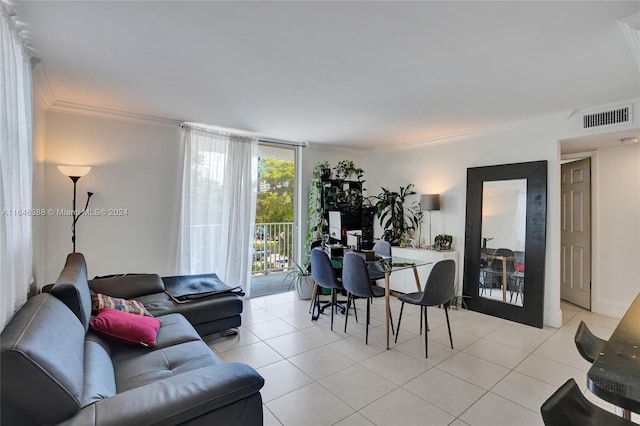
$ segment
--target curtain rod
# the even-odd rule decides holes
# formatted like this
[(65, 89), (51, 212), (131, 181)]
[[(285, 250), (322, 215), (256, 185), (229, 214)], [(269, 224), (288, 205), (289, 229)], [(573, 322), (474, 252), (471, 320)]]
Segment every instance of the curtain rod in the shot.
[(182, 128), (189, 127), (197, 130), (219, 134), (223, 134), (252, 137), (256, 138), (258, 142), (261, 142), (267, 144), (280, 145), (293, 146), (304, 147), (308, 147), (308, 143), (304, 142), (300, 142), (290, 141), (278, 139), (273, 139), (266, 137), (260, 137), (253, 135), (248, 132), (237, 131), (212, 128), (200, 125), (194, 124), (190, 124), (185, 122), (181, 122), (178, 127)]

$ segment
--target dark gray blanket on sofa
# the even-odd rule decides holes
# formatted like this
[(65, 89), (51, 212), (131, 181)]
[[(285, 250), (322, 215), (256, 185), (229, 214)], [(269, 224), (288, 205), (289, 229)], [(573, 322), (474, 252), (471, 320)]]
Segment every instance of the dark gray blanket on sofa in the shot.
[(219, 295), (235, 294), (241, 296), (245, 295), (240, 286), (231, 288), (220, 280), (216, 274), (201, 274), (199, 275), (190, 275), (166, 277), (162, 277), (165, 287), (165, 291), (177, 302), (185, 302), (194, 299)]

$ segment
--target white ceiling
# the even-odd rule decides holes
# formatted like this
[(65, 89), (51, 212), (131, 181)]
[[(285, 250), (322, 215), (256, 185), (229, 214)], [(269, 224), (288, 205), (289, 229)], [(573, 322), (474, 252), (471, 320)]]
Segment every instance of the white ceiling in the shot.
[(510, 123), (638, 97), (640, 93), (639, 70), (617, 21), (640, 11), (640, 2), (603, 1), (531, 2), (283, 2), (143, 1), (137, 2), (27, 1), (12, 3), (42, 64), (55, 101), (250, 131), (286, 140), (318, 142), (360, 148), (407, 144)]

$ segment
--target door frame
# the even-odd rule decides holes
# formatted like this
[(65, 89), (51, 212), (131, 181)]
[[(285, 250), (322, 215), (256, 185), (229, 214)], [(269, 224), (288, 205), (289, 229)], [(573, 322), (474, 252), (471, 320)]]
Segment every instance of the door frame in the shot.
[[(583, 159), (587, 158), (591, 159), (591, 224), (591, 257), (590, 261), (591, 269), (591, 290), (590, 294), (591, 300), (591, 312), (598, 311), (598, 307), (599, 277), (598, 264), (593, 260), (599, 258), (599, 229), (598, 210), (599, 204), (597, 179), (598, 159), (597, 151), (586, 151), (577, 153), (561, 154), (561, 163)], [(559, 192), (561, 183), (562, 182), (558, 181)], [(560, 239), (560, 254), (562, 241)], [(558, 278), (561, 282), (561, 277), (559, 274)]]

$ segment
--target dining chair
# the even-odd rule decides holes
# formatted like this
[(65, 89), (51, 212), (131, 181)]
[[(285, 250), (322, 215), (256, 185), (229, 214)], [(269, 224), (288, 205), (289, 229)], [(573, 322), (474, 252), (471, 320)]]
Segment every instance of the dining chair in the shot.
[[(354, 302), (354, 298), (365, 298), (369, 301), (375, 297), (385, 297), (385, 289), (371, 284), (368, 270), (364, 259), (356, 253), (346, 252), (343, 260), (342, 283), (344, 288), (348, 293), (344, 332), (346, 333), (348, 319), (348, 315), (351, 302)], [(370, 319), (370, 303), (366, 303), (367, 307), (366, 320), (366, 330), (365, 343), (368, 344), (368, 335)], [(390, 318), (391, 326), (393, 332), (393, 322), (390, 307), (388, 313)]]
[(311, 250), (311, 271), (312, 277), (317, 285), (331, 290), (331, 301), (320, 307), (320, 291), (316, 291), (316, 309), (318, 309), (318, 316), (327, 307), (331, 307), (331, 330), (333, 330), (334, 314), (335, 309), (338, 304), (337, 299), (337, 290), (342, 289), (342, 286), (338, 280), (334, 269), (331, 264), (331, 260), (325, 251), (320, 248), (315, 248)]
[(454, 260), (449, 259), (437, 262), (432, 269), (422, 292), (417, 292), (400, 295), (398, 298), (402, 303), (395, 336), (395, 342), (397, 343), (404, 305), (406, 303), (421, 306), (421, 312), (424, 307), (425, 341), (425, 357), (428, 358), (428, 336), (427, 307), (434, 306), (443, 305), (445, 312), (451, 348), (453, 349), (452, 337), (448, 314), (448, 310), (451, 298), (454, 294), (455, 264)]
[(592, 364), (602, 351), (607, 343), (607, 341), (599, 338), (594, 335), (583, 321), (581, 321), (577, 329), (574, 337), (574, 341), (578, 351), (583, 358)]
[[(309, 312), (311, 315), (314, 305), (315, 305), (316, 295), (318, 291), (318, 287), (314, 280), (314, 282), (312, 292), (311, 302), (310, 303)], [(317, 247), (321, 247), (322, 245), (322, 240), (317, 240), (313, 242), (312, 242), (310, 246), (310, 250), (312, 250)], [(311, 264), (310, 262), (307, 266), (307, 270), (310, 274), (311, 272)]]
[(626, 426), (635, 424), (630, 421), (618, 416), (599, 407), (587, 399), (583, 394), (574, 379), (569, 379), (544, 402), (540, 409), (542, 415), (543, 421), (546, 426), (599, 426), (603, 425), (612, 426)]
[[(380, 240), (373, 245), (373, 250), (376, 256), (391, 257), (391, 245), (388, 241)], [(369, 271), (369, 276), (372, 281), (376, 281), (376, 280), (385, 278), (385, 273), (381, 271)]]

